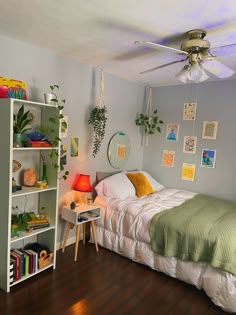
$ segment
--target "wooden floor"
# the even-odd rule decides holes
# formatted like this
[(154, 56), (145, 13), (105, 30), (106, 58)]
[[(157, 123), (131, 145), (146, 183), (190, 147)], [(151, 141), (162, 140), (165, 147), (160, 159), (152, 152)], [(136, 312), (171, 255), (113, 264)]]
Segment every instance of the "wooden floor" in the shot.
[(213, 304), (204, 292), (182, 282), (152, 270), (145, 266), (135, 263), (128, 259), (99, 247), (99, 253), (96, 253), (94, 245), (87, 243), (83, 246), (80, 241), (77, 263), (73, 261), (74, 249), (73, 245), (67, 247), (63, 255), (61, 251), (57, 251), (57, 267), (54, 271), (50, 269), (13, 287), (10, 294), (0, 290), (0, 315), (7, 315), (51, 315), (101, 314), (140, 315), (154, 314), (163, 315), (167, 314), (180, 315), (214, 315), (227, 314)]

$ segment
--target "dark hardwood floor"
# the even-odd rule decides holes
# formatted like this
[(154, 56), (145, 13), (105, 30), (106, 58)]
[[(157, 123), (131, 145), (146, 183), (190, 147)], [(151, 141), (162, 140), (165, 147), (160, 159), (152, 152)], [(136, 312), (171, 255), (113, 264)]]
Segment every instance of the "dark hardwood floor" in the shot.
[(73, 261), (74, 251), (74, 245), (67, 246), (63, 255), (61, 251), (57, 251), (57, 270), (50, 269), (13, 287), (10, 294), (0, 290), (0, 315), (7, 315), (48, 315), (52, 314), (56, 315), (97, 314), (143, 315), (152, 314), (163, 315), (167, 314), (180, 315), (214, 315), (227, 314), (212, 303), (205, 293), (190, 285), (157, 272), (143, 265), (135, 263), (128, 259), (99, 247), (99, 253), (96, 253), (94, 245), (88, 243), (84, 245), (80, 242), (77, 262)]

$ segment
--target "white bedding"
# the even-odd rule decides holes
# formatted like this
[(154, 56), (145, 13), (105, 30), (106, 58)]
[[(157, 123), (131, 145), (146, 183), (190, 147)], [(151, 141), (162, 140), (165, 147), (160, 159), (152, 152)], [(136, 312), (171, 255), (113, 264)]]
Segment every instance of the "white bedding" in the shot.
[(173, 277), (194, 285), (199, 289), (203, 288), (212, 301), (226, 311), (232, 312), (236, 312), (236, 277), (229, 273), (212, 267), (205, 263), (185, 262), (172, 257), (164, 257), (156, 254), (151, 250), (149, 233), (148, 231), (149, 223), (154, 214), (163, 210), (177, 206), (196, 195), (195, 193), (181, 190), (171, 189), (161, 189), (163, 190), (141, 198), (131, 196), (125, 199), (118, 199), (107, 197), (103, 195), (97, 196), (95, 203), (102, 206), (101, 218), (96, 220), (97, 230), (97, 237), (98, 243), (102, 246), (131, 259), (137, 262), (145, 264), (156, 270), (161, 271)]

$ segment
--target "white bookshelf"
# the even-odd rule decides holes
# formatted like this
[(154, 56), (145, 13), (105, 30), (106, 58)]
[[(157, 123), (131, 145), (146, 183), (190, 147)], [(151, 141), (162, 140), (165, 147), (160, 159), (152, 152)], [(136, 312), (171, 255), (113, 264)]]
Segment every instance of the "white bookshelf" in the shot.
[[(1, 205), (0, 238), (1, 242), (0, 251), (0, 288), (9, 293), (11, 287), (51, 267), (55, 269), (56, 265), (56, 244), (58, 211), (58, 169), (52, 166), (52, 160), (47, 156), (51, 149), (57, 150), (58, 154), (57, 164), (59, 164), (59, 148), (43, 147), (44, 148), (34, 147), (27, 147), (13, 148), (13, 113), (16, 113), (23, 103), (26, 110), (30, 110), (35, 118), (34, 125), (32, 125), (32, 129), (37, 125), (42, 125), (46, 126), (50, 124), (49, 119), (57, 109), (55, 106), (42, 103), (13, 99), (0, 99), (1, 114), (0, 118), (1, 148), (1, 167), (0, 194)], [(12, 248), (21, 248), (30, 243), (37, 242), (49, 248), (54, 254), (53, 262), (45, 268), (39, 269), (36, 273), (24, 276), (10, 285), (10, 252)], [(46, 207), (46, 213), (50, 226), (29, 232), (21, 232), (19, 237), (11, 237), (11, 229), (12, 207), (18, 205), (21, 212), (34, 212), (37, 214), (41, 206)], [(37, 180), (40, 180), (42, 175), (42, 162), (40, 157), (41, 153), (45, 158), (48, 164), (47, 171), (47, 175), (49, 183), (48, 187), (43, 189), (35, 187), (24, 187), (22, 181), (22, 172), (27, 168), (33, 168), (36, 174)], [(17, 184), (23, 188), (12, 194), (12, 176), (16, 179)], [(18, 171), (13, 173), (12, 168), (12, 160), (16, 160), (21, 163), (21, 167)], [(59, 136), (60, 132), (58, 126), (55, 135)]]

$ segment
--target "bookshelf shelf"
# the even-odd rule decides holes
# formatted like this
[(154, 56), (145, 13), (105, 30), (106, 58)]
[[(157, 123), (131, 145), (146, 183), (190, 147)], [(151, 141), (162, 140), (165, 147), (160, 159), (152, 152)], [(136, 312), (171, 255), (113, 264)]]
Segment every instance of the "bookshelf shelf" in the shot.
[[(9, 292), (11, 287), (51, 267), (56, 268), (56, 246), (58, 211), (58, 169), (54, 167), (54, 164), (60, 165), (59, 154), (59, 147), (13, 147), (13, 126), (14, 124), (13, 115), (15, 115), (23, 104), (25, 112), (29, 110), (34, 118), (34, 120), (30, 126), (33, 131), (38, 125), (49, 129), (51, 126), (50, 117), (56, 117), (58, 111), (57, 106), (41, 103), (9, 98), (10, 99), (0, 99), (1, 112), (0, 121), (1, 144), (2, 149), (1, 158), (1, 182), (0, 180), (1, 202), (0, 239), (1, 239), (0, 254), (0, 286), (4, 291)], [(36, 270), (33, 274), (32, 269), (27, 271), (29, 259), (32, 263), (32, 253), (23, 252), (23, 266), (27, 266), (22, 269), (19, 276), (19, 265), (18, 268), (18, 278), (12, 271), (16, 266), (16, 260), (20, 260), (16, 256), (18, 249), (18, 255), (22, 256), (21, 250), (33, 243), (37, 243), (47, 248), (52, 255), (48, 265), (44, 268)], [(44, 206), (46, 211), (46, 223), (36, 226), (32, 226), (33, 230), (30, 232), (22, 232), (16, 237), (12, 237), (13, 228), (12, 223), (16, 216), (25, 213), (34, 213), (38, 215)], [(41, 180), (43, 174), (42, 169), (42, 156), (48, 165), (47, 170), (48, 185), (46, 188), (30, 187), (23, 186), (22, 177), (22, 171), (28, 168), (34, 169), (37, 180)], [(22, 186), (22, 189), (12, 193), (12, 179), (14, 176), (17, 186)], [(58, 154), (56, 160), (52, 161), (49, 156), (50, 150), (55, 150)], [(54, 137), (60, 137), (60, 130), (59, 125), (54, 125)], [(14, 172), (12, 166), (13, 160), (18, 161), (21, 168)], [(17, 213), (12, 210), (19, 209)], [(17, 223), (15, 228), (17, 232)], [(27, 225), (30, 226), (28, 221)]]
[(19, 280), (15, 281), (11, 284), (10, 283), (10, 287), (11, 287), (20, 283), (23, 281), (25, 281), (25, 280), (30, 278), (50, 268), (54, 267), (54, 265), (52, 264), (49, 265), (41, 269), (39, 269), (35, 272), (31, 274), (29, 274), (20, 278)]
[(35, 230), (33, 230), (33, 231), (29, 233), (25, 232), (21, 232), (21, 236), (17, 237), (15, 237), (11, 238), (11, 244), (13, 244), (19, 241), (23, 240), (27, 240), (27, 238), (31, 238), (31, 237), (45, 232), (51, 230), (55, 229), (55, 226), (53, 225), (51, 225), (48, 227)]

